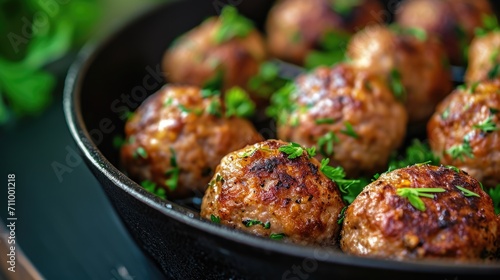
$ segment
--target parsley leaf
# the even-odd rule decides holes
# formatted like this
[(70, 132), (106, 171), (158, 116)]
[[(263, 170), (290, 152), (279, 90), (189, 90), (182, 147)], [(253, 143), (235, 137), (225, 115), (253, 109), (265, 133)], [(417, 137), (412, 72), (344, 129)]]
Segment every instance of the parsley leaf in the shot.
[(332, 10), (339, 14), (343, 16), (347, 16), (351, 13), (354, 8), (362, 4), (362, 0), (332, 0), (334, 1), (330, 1)]
[(320, 169), (323, 174), (328, 178), (333, 181), (338, 185), (340, 190), (344, 193), (348, 193), (348, 189), (353, 185), (360, 182), (360, 180), (357, 180), (345, 179), (346, 175), (344, 170), (341, 166), (335, 167), (329, 166), (329, 160), (330, 159), (326, 158), (321, 161), (321, 165)]
[(480, 195), (478, 195), (478, 194), (471, 191), (461, 186), (454, 186), (458, 189), (464, 194), (464, 196), (468, 197), (472, 197), (472, 196), (476, 197), (480, 197)]
[(163, 199), (166, 199), (166, 194), (165, 189), (157, 187), (157, 185), (153, 182), (148, 180), (144, 180), (146, 181), (141, 182), (141, 186), (146, 190), (151, 193)]
[(245, 158), (253, 156), (259, 149), (260, 148), (252, 148), (254, 149), (244, 152), (242, 152), (238, 153), (238, 157), (243, 158)]
[(345, 211), (347, 210), (347, 206), (344, 206), (341, 210), (341, 211), (338, 216), (337, 224), (340, 224), (338, 225), (342, 224), (343, 221), (345, 217)]
[(342, 61), (346, 59), (345, 51), (351, 37), (351, 34), (345, 32), (339, 31), (329, 31), (323, 35), (318, 45), (320, 46), (319, 50), (314, 50), (308, 53), (305, 59), (305, 63), (304, 64), (307, 69), (311, 69), (315, 68), (319, 66), (330, 66)]
[(331, 118), (320, 118), (322, 119), (317, 119), (315, 120), (315, 124), (321, 125), (322, 124), (334, 124), (335, 122), (335, 120)]
[(331, 131), (319, 138), (317, 143), (320, 154), (326, 157), (331, 157), (334, 153), (334, 144), (340, 142), (339, 138), (338, 138), (334, 132)]
[(479, 27), (475, 29), (475, 35), (479, 37), (480, 37), (484, 36), (490, 32), (495, 31), (499, 31), (500, 29), (497, 17), (494, 15), (489, 15), (483, 14), (482, 17), (482, 27)]
[(269, 237), (271, 239), (276, 240), (280, 240), (284, 238), (285, 237), (287, 236), (283, 233), (271, 233)]
[(344, 130), (339, 131), (344, 134), (353, 138), (358, 139), (359, 137), (359, 136), (355, 131), (351, 123), (347, 122), (344, 123), (345, 127), (345, 130)]
[(269, 117), (274, 118), (277, 122), (281, 124), (285, 124), (287, 120), (288, 115), (295, 111), (297, 107), (296, 103), (292, 101), (292, 93), (296, 91), (296, 87), (294, 83), (290, 82), (284, 86), (274, 93), (271, 97), (271, 105), (266, 109), (266, 113)]
[(312, 146), (314, 147), (306, 148), (306, 151), (309, 157), (310, 158), (314, 157), (316, 154), (316, 147)]
[(407, 198), (412, 206), (421, 211), (425, 211), (426, 207), (424, 203), (421, 199), (420, 197), (435, 198), (434, 193), (440, 193), (445, 192), (445, 189), (441, 188), (399, 188), (396, 190), (396, 194), (404, 198)]
[(420, 41), (426, 41), (428, 36), (426, 30), (416, 27), (403, 27), (399, 25), (394, 24), (390, 26), (391, 30), (398, 35), (403, 35), (401, 36), (407, 35), (412, 36), (416, 38)]
[(289, 80), (282, 78), (279, 74), (279, 67), (275, 63), (271, 62), (266, 62), (261, 64), (259, 71), (255, 76), (251, 77), (248, 83), (249, 89), (256, 93), (262, 97), (269, 97), (270, 95), (286, 85)]
[(239, 117), (250, 117), (254, 114), (255, 110), (255, 105), (246, 92), (242, 89), (238, 87), (234, 87), (230, 89), (225, 93), (226, 117), (236, 116)]
[(450, 155), (454, 161), (457, 158), (464, 162), (464, 156), (466, 156), (470, 158), (474, 158), (474, 156), (472, 148), (470, 145), (470, 141), (468, 139), (464, 139), (462, 144), (458, 144), (453, 146), (447, 150), (446, 149), (446, 153)]
[(166, 172), (164, 176), (169, 177), (165, 182), (165, 184), (171, 191), (175, 191), (177, 189), (179, 176), (180, 174), (180, 169), (177, 163), (176, 154), (174, 149), (170, 147), (171, 154), (170, 159), (170, 163), (171, 169)]
[(254, 28), (253, 23), (248, 19), (238, 13), (237, 9), (227, 4), (223, 9), (221, 14), (219, 18), (221, 23), (219, 30), (215, 34), (215, 43), (219, 44), (223, 43), (237, 37), (242, 38), (246, 37)]
[(271, 225), (269, 221), (265, 223), (262, 222), (258, 220), (246, 219), (248, 220), (243, 220), (242, 222), (246, 227), (250, 227), (256, 225), (260, 225), (266, 229), (269, 229)]
[(500, 185), (498, 185), (494, 188), (490, 188), (488, 192), (493, 201), (494, 206), (495, 208), (495, 212), (497, 215), (500, 214)]
[(304, 148), (298, 144), (296, 143), (290, 143), (290, 144), (283, 146), (280, 147), (279, 150), (280, 151), (288, 155), (288, 159), (294, 159), (301, 156), (303, 154), (304, 150)]
[(222, 69), (218, 69), (220, 70), (217, 70), (213, 77), (208, 80), (204, 83), (202, 92), (201, 93), (204, 98), (208, 97), (209, 96), (205, 96), (208, 94), (207, 90), (211, 91), (212, 95), (213, 94), (218, 91), (222, 90), (224, 83), (224, 72)]
[(211, 220), (213, 223), (220, 224), (221, 220), (219, 216), (214, 216), (216, 215), (211, 214)]
[(219, 100), (212, 100), (207, 108), (207, 113), (208, 113), (217, 117), (221, 117), (222, 115), (222, 108), (221, 104)]
[(137, 148), (136, 149), (133, 154), (133, 158), (135, 159), (139, 157), (143, 158), (144, 159), (148, 158), (148, 156), (147, 152), (144, 148), (144, 147), (141, 146)]
[(497, 131), (500, 129), (497, 126), (496, 122), (493, 121), (493, 117), (490, 115), (486, 120), (479, 124), (473, 126), (473, 127), (482, 131), (486, 133)]
[(402, 81), (402, 77), (399, 71), (395, 68), (393, 68), (390, 73), (390, 78), (389, 78), (391, 90), (392, 90), (393, 94), (396, 98), (396, 99), (400, 101), (404, 101), (406, 98), (406, 90)]
[(433, 153), (427, 143), (422, 143), (419, 139), (414, 139), (411, 145), (407, 147), (404, 157), (393, 154), (389, 162), (388, 169), (393, 170), (401, 168), (410, 166), (418, 163), (427, 162), (432, 165), (440, 165), (440, 158), (433, 154)]

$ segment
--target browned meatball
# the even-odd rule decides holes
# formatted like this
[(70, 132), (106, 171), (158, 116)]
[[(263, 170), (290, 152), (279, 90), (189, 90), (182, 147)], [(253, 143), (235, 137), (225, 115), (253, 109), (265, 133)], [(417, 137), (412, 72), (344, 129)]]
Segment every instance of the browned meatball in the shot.
[(352, 39), (348, 47), (348, 56), (352, 59), (354, 64), (367, 70), (386, 75), (393, 90), (400, 100), (404, 100), (409, 116), (410, 124), (425, 123), (435, 110), (435, 106), (452, 90), (451, 76), (447, 62), (446, 55), (439, 41), (432, 36), (427, 36), (424, 30), (407, 29), (396, 27), (374, 26), (357, 33)]
[(219, 116), (215, 109), (222, 103), (219, 96), (203, 98), (199, 88), (190, 86), (166, 86), (145, 101), (126, 124), (125, 131), (127, 139), (121, 150), (122, 163), (131, 177), (139, 181), (148, 180), (167, 190), (167, 195), (172, 198), (182, 197), (195, 193), (203, 193), (216, 167), (224, 155), (247, 145), (261, 141), (262, 137), (258, 134), (252, 124), (246, 120), (234, 117), (228, 118)]
[(403, 26), (410, 27), (419, 27), (437, 36), (441, 39), (452, 64), (461, 65), (465, 63), (465, 51), (466, 47), (471, 41), (474, 35), (475, 29), (482, 26), (484, 16), (493, 14), (488, 0), (446, 0), (442, 1), (430, 0), (408, 0), (404, 1), (397, 13), (396, 21)]
[(483, 183), (487, 186), (493, 187), (500, 182), (500, 133), (498, 124), (500, 119), (499, 113), (500, 107), (500, 81), (484, 82), (470, 87), (466, 89), (460, 88), (456, 90), (439, 105), (436, 112), (429, 122), (427, 127), (430, 146), (435, 154), (441, 157), (442, 164), (456, 166), (462, 169)]
[(307, 146), (317, 146), (321, 156), (329, 157), (334, 165), (341, 165), (350, 177), (366, 173), (370, 175), (384, 169), (391, 152), (400, 145), (405, 135), (406, 129), (407, 116), (403, 105), (397, 102), (383, 79), (378, 76), (346, 64), (339, 64), (333, 68), (320, 67), (310, 74), (298, 77), (295, 83), (295, 87), (288, 96), (291, 108), (284, 108), (278, 121), (278, 137), (283, 140), (295, 142)]
[[(448, 258), (461, 261), (487, 259), (493, 259), (499, 251), (496, 241), (500, 236), (500, 224), (495, 214), (491, 198), (482, 190), (478, 181), (464, 172), (442, 166), (416, 165), (382, 174), (379, 179), (367, 186), (346, 210), (340, 243), (343, 251), (350, 254), (382, 257), (399, 259)], [(437, 188), (436, 192), (425, 191), (425, 188)]]
[(376, 16), (383, 9), (378, 1), (367, 0), (357, 1), (333, 0), (286, 0), (277, 3), (271, 11), (269, 15), (266, 29), (268, 36), (268, 47), (272, 55), (290, 62), (298, 64), (303, 64), (305, 58), (309, 52), (319, 46), (320, 41), (325, 34), (329, 32), (343, 32), (352, 33), (365, 27), (366, 25), (378, 23)]
[(469, 53), (469, 62), (465, 78), (466, 82), (470, 83), (487, 80), (498, 77), (500, 74), (500, 70), (499, 66), (500, 62), (500, 32), (492, 32), (485, 35), (486, 36), (477, 37), (471, 42)]
[(201, 209), (201, 216), (207, 219), (220, 220), (221, 224), (273, 239), (279, 239), (304, 245), (315, 244), (328, 246), (336, 243), (340, 227), (338, 223), (338, 217), (344, 205), (337, 185), (323, 174), (320, 170), (320, 163), (314, 158), (310, 158), (305, 150), (297, 157), (290, 160), (289, 155), (278, 149), (289, 144), (275, 140), (268, 140), (232, 153), (223, 158), (204, 196)]
[[(247, 88), (249, 79), (258, 73), (260, 65), (267, 57), (264, 40), (260, 33), (252, 27), (248, 32), (234, 31), (236, 35), (231, 36), (231, 28), (235, 23), (222, 23), (225, 19), (217, 18), (210, 18), (197, 27), (178, 39), (166, 52), (163, 59), (163, 69), (166, 73), (167, 82), (194, 85), (202, 87), (211, 81), (216, 81), (218, 77), (222, 79), (224, 90), (236, 86)], [(228, 11), (237, 12), (229, 8), (225, 8), (221, 17), (229, 17)]]

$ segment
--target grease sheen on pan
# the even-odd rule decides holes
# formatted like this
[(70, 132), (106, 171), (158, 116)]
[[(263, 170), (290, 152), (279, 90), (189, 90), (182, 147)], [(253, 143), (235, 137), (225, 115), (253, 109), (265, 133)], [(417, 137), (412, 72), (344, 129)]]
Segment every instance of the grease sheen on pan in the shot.
[[(478, 181), (465, 173), (442, 166), (416, 165), (382, 174), (378, 179), (367, 186), (347, 209), (341, 234), (341, 249), (349, 254), (399, 259), (447, 258), (459, 261), (492, 260), (499, 252), (500, 222), (494, 211), (492, 200), (482, 189)], [(398, 188), (443, 188), (444, 192), (434, 194), (434, 198), (420, 197), (426, 208), (423, 212), (415, 208), (408, 199), (397, 194)], [(460, 186), (479, 195), (468, 197), (456, 186)]]
[[(150, 97), (137, 109), (132, 118), (127, 121), (125, 129), (126, 140), (121, 150), (122, 163), (130, 176), (139, 182), (149, 180), (166, 189), (169, 198), (176, 198), (203, 193), (222, 157), (228, 153), (263, 139), (250, 122), (242, 118), (218, 116), (209, 113), (208, 108), (215, 103), (223, 105), (220, 96), (214, 96), (207, 98), (202, 97), (201, 91), (198, 87), (190, 86), (179, 86), (167, 85)], [(173, 191), (166, 185), (165, 181), (173, 176), (167, 172), (174, 169), (171, 158), (174, 154), (179, 170), (178, 187)], [(143, 149), (143, 153), (138, 153), (138, 149)]]
[(290, 159), (286, 153), (279, 151), (279, 148), (289, 143), (276, 140), (268, 140), (244, 148), (229, 154), (223, 158), (204, 196), (201, 209), (201, 216), (210, 220), (213, 216), (219, 218), (221, 224), (252, 233), (259, 236), (270, 238), (272, 234), (283, 237), (283, 241), (307, 245), (334, 245), (338, 237), (340, 226), (337, 222), (339, 214), (344, 206), (338, 186), (320, 171), (320, 163), (314, 158), (310, 158), (305, 150), (298, 158)]
[[(318, 156), (324, 156), (329, 157), (333, 165), (339, 165), (343, 167), (348, 175), (352, 177), (363, 173), (371, 175), (384, 169), (391, 153), (402, 143), (406, 131), (407, 115), (403, 105), (396, 100), (382, 77), (348, 64), (339, 64), (331, 68), (321, 67), (310, 73), (298, 77), (295, 82), (295, 89), (289, 96), (290, 101), (296, 108), (292, 111), (284, 111), (278, 121), (278, 137), (283, 140), (295, 142), (307, 146), (318, 146)], [(333, 142), (333, 150), (329, 151), (327, 144), (319, 146), (321, 138), (336, 136)], [(354, 132), (350, 135), (346, 132), (349, 124)]]
[(456, 166), (462, 169), (489, 187), (494, 187), (500, 183), (500, 113), (500, 81), (496, 80), (489, 82), (482, 82), (466, 88), (458, 88), (440, 104), (427, 126), (427, 134), (432, 151), (441, 158), (442, 164)]

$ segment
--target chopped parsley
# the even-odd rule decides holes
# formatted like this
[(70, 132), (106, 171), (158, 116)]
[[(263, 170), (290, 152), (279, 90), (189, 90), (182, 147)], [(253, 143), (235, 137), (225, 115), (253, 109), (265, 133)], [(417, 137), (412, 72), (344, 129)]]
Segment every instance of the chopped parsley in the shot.
[(359, 137), (359, 136), (355, 131), (351, 123), (347, 122), (344, 123), (345, 127), (345, 130), (344, 130), (339, 131), (344, 134), (353, 138), (358, 139)]
[(198, 116), (202, 115), (203, 114), (203, 110), (199, 108), (190, 109), (185, 106), (181, 104), (179, 104), (178, 107), (181, 111), (188, 114), (193, 113)]
[(323, 174), (328, 178), (333, 181), (338, 185), (340, 190), (344, 193), (348, 193), (348, 189), (353, 185), (360, 182), (360, 180), (357, 180), (345, 179), (346, 175), (344, 170), (341, 166), (335, 167), (329, 166), (329, 160), (330, 159), (326, 158), (321, 161), (321, 165), (320, 169)]
[(347, 206), (344, 206), (338, 216), (337, 224), (342, 224), (343, 221), (345, 217), (345, 212), (347, 208)]
[(474, 84), (473, 82), (469, 88), (469, 94), (474, 94), (479, 84), (479, 82), (474, 82)]
[(495, 132), (493, 131), (498, 131), (499, 129), (497, 126), (496, 122), (493, 121), (493, 117), (490, 115), (486, 120), (479, 124), (473, 126), (473, 127), (482, 131), (486, 133)]
[(220, 96), (221, 94), (220, 90), (214, 90), (207, 88), (205, 88), (201, 90), (201, 96), (204, 98), (208, 98), (216, 96)]
[(493, 108), (490, 107), (489, 109), (490, 113), (494, 115), (498, 113), (499, 111), (500, 113), (500, 110), (499, 109)]
[(258, 220), (253, 220), (249, 219), (247, 220), (243, 220), (242, 222), (246, 227), (250, 227), (256, 225), (260, 225), (266, 229), (270, 229), (271, 225), (271, 223), (269, 221), (265, 223), (262, 222)]
[(426, 207), (424, 203), (420, 197), (433, 198), (435, 197), (434, 193), (440, 193), (445, 192), (445, 189), (441, 188), (401, 188), (397, 189), (396, 194), (404, 198), (407, 198), (411, 205), (417, 209), (417, 210), (424, 211), (426, 210)]
[(488, 79), (493, 79), (500, 75), (500, 64), (496, 63), (495, 63), (493, 67), (489, 70), (487, 75), (488, 77)]
[(400, 101), (404, 101), (406, 98), (406, 90), (402, 81), (402, 77), (400, 72), (395, 68), (393, 68), (390, 73), (389, 81), (392, 92), (396, 99)]
[(321, 125), (324, 124), (334, 124), (335, 122), (335, 120), (331, 118), (320, 118), (315, 120), (315, 124)]
[(306, 57), (304, 65), (307, 69), (311, 69), (315, 68), (319, 66), (331, 66), (346, 59), (345, 51), (351, 37), (350, 33), (339, 31), (329, 31), (323, 35), (321, 39), (318, 44), (320, 46), (319, 50), (314, 50), (309, 52)]
[(217, 117), (221, 117), (222, 115), (222, 108), (221, 104), (219, 100), (212, 100), (207, 108), (207, 113), (208, 113)]
[(221, 68), (220, 70), (219, 68), (213, 77), (206, 81), (204, 85), (201, 87), (203, 88), (202, 92), (201, 93), (203, 97), (206, 97), (203, 95), (208, 93), (206, 91), (204, 92), (203, 90), (209, 90), (213, 92), (222, 90), (224, 81), (224, 72)]
[(342, 16), (347, 16), (351, 13), (353, 9), (362, 4), (363, 0), (333, 0), (335, 1), (330, 1), (331, 5), (331, 9)]
[(137, 158), (140, 157), (144, 159), (146, 159), (148, 156), (147, 152), (144, 148), (140, 146), (141, 147), (136, 148), (136, 149), (133, 154), (133, 158)]
[(483, 14), (482, 17), (482, 26), (475, 29), (475, 35), (479, 37), (480, 37), (484, 36), (490, 32), (495, 31), (499, 31), (500, 29), (497, 18), (495, 15), (491, 15)]
[(171, 97), (168, 98), (168, 99), (163, 102), (163, 106), (166, 107), (170, 106), (170, 104), (171, 106), (173, 102), (173, 98)]
[(146, 181), (141, 182), (141, 186), (146, 190), (151, 193), (163, 199), (166, 199), (166, 194), (165, 189), (161, 188), (156, 187), (158, 186), (153, 182), (148, 180), (144, 180)]
[(246, 37), (254, 28), (253, 22), (238, 13), (237, 9), (227, 4), (223, 9), (221, 14), (219, 18), (221, 23), (219, 30), (215, 34), (215, 43), (220, 44), (226, 42), (232, 39), (237, 37), (242, 38)]
[(314, 157), (316, 154), (316, 148), (314, 145), (313, 147), (307, 148), (306, 147), (306, 151), (309, 157), (310, 158)]
[(495, 212), (497, 215), (500, 214), (500, 185), (498, 185), (494, 188), (490, 188), (488, 192), (493, 201), (494, 206), (495, 208)]
[(468, 197), (472, 197), (472, 196), (476, 197), (480, 197), (480, 195), (478, 195), (478, 194), (471, 191), (461, 186), (454, 186), (458, 189), (464, 194), (464, 196)]
[(389, 162), (388, 170), (393, 170), (410, 166), (415, 164), (420, 163), (426, 162), (432, 165), (440, 165), (440, 158), (433, 154), (433, 153), (427, 143), (422, 143), (419, 139), (414, 139), (411, 145), (407, 147), (406, 151), (404, 156), (393, 154)]
[(113, 139), (113, 147), (116, 149), (120, 149), (126, 142), (121, 135), (116, 135)]
[(287, 145), (281, 146), (279, 149), (279, 151), (284, 153), (288, 155), (288, 159), (294, 159), (299, 157), (303, 154), (304, 150), (304, 148), (300, 145), (296, 143), (290, 143)]
[(326, 157), (331, 157), (334, 153), (334, 144), (339, 143), (340, 141), (336, 134), (331, 131), (319, 138), (317, 143), (320, 154)]
[(230, 89), (225, 93), (226, 117), (236, 116), (237, 117), (250, 117), (254, 114), (255, 110), (255, 105), (246, 92), (246, 91), (238, 87), (234, 87)]
[(461, 170), (460, 169), (456, 167), (451, 165), (448, 165), (445, 167), (456, 172), (457, 173), (461, 173)]
[(269, 237), (270, 239), (277, 240), (282, 240), (286, 235), (283, 233), (271, 233)]
[(442, 120), (447, 120), (450, 114), (450, 109), (448, 106), (443, 112), (441, 115)]
[(221, 220), (219, 216), (214, 216), (216, 215), (211, 214), (211, 221), (217, 224), (221, 224), (220, 223)]
[(270, 61), (261, 64), (259, 71), (255, 76), (251, 77), (248, 83), (249, 89), (256, 93), (260, 96), (266, 98), (281, 88), (286, 85), (289, 80), (281, 77), (279, 74), (279, 68), (277, 64)]
[(245, 158), (253, 156), (258, 149), (259, 151), (259, 148), (252, 148), (254, 149), (244, 152), (242, 152), (238, 153), (238, 157), (243, 158)]
[(472, 148), (470, 145), (470, 141), (468, 139), (464, 139), (462, 144), (458, 144), (453, 146), (447, 150), (446, 149), (446, 153), (450, 155), (454, 161), (457, 158), (464, 162), (464, 156), (471, 158), (474, 158), (474, 156)]
[(175, 191), (177, 187), (180, 173), (180, 169), (177, 163), (176, 154), (174, 149), (170, 147), (171, 154), (170, 159), (170, 163), (171, 169), (166, 172), (164, 176), (169, 177), (165, 182), (165, 184), (171, 191)]
[(224, 178), (219, 174), (217, 172), (215, 180), (211, 180), (209, 183), (209, 187), (212, 187), (216, 184), (215, 183), (223, 182), (222, 183), (224, 182)]
[(291, 100), (292, 93), (297, 90), (294, 82), (288, 83), (277, 91), (271, 96), (271, 105), (267, 108), (266, 113), (269, 117), (273, 118), (280, 124), (286, 124), (288, 115), (295, 111), (297, 107), (296, 103)]
[(390, 27), (392, 31), (393, 31), (398, 35), (403, 35), (401, 36), (407, 35), (412, 36), (419, 40), (420, 41), (426, 41), (428, 37), (427, 34), (426, 30), (416, 27), (404, 27), (397, 25), (391, 25)]

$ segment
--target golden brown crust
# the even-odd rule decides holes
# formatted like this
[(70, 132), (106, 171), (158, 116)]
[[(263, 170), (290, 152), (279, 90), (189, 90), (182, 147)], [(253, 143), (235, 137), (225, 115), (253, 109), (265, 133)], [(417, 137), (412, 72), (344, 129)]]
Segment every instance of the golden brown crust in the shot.
[(220, 70), (223, 74), (223, 85), (225, 90), (235, 86), (246, 88), (249, 80), (252, 76), (258, 73), (260, 65), (267, 57), (264, 40), (261, 34), (255, 30), (251, 31), (245, 38), (234, 38), (222, 43), (218, 44), (215, 39), (215, 35), (221, 25), (220, 21), (216, 18), (210, 18), (194, 29), (179, 38), (177, 42), (168, 49), (163, 58), (162, 66), (166, 76), (167, 81), (174, 83), (201, 86), (205, 86), (206, 82), (216, 77)]
[[(407, 117), (403, 105), (396, 101), (386, 84), (383, 78), (359, 69), (347, 64), (340, 64), (332, 68), (319, 68), (310, 74), (299, 77), (296, 81), (297, 89), (292, 95), (291, 100), (298, 108), (286, 117), (286, 123), (278, 123), (278, 137), (283, 140), (299, 143), (308, 147), (317, 145), (320, 138), (332, 132), (338, 137), (339, 142), (334, 144), (333, 154), (322, 154), (329, 157), (333, 165), (341, 165), (350, 177), (365, 173), (371, 175), (385, 168), (391, 152), (400, 145), (405, 135)], [(342, 132), (346, 130), (346, 122), (351, 125), (358, 137), (349, 136)], [(316, 123), (321, 120), (330, 120), (331, 123)]]
[(333, 10), (331, 0), (286, 0), (280, 2), (274, 6), (269, 15), (266, 29), (268, 36), (268, 47), (272, 55), (287, 61), (301, 65), (309, 52), (318, 47), (322, 36), (329, 31), (332, 31), (352, 33), (359, 30), (368, 25), (379, 23), (376, 17), (383, 8), (378, 1), (373, 1), (363, 0), (361, 4), (353, 8), (348, 15), (343, 16)]
[(410, 27), (419, 27), (435, 35), (441, 39), (452, 64), (461, 65), (465, 63), (464, 58), (463, 47), (469, 44), (474, 35), (475, 29), (483, 24), (482, 20), (484, 15), (494, 15), (488, 0), (447, 0), (443, 1), (427, 0), (409, 0), (404, 2), (398, 12), (396, 21), (403, 26)]
[[(287, 154), (279, 151), (280, 147), (289, 144), (278, 140), (268, 140), (234, 152), (223, 158), (209, 187), (206, 192), (202, 203), (201, 216), (210, 220), (212, 215), (220, 218), (220, 223), (225, 225), (261, 236), (268, 237), (272, 234), (285, 234), (284, 241), (307, 245), (315, 244), (328, 246), (336, 243), (340, 226), (337, 222), (339, 213), (344, 206), (337, 185), (320, 172), (320, 164), (316, 159), (308, 157), (305, 151), (299, 158), (289, 159)], [(255, 220), (263, 223), (251, 226), (244, 226), (250, 220)], [(262, 225), (269, 222), (269, 229)]]
[(469, 51), (469, 63), (465, 77), (465, 81), (470, 84), (474, 82), (484, 81), (490, 79), (489, 74), (500, 61), (500, 55), (499, 51), (500, 47), (500, 32), (492, 32), (480, 37), (476, 37), (471, 43)]
[[(125, 129), (127, 139), (121, 150), (122, 162), (130, 176), (138, 181), (149, 180), (166, 189), (170, 198), (183, 197), (197, 193), (203, 193), (221, 158), (228, 153), (241, 148), (247, 145), (261, 141), (262, 137), (258, 134), (252, 124), (246, 120), (233, 117), (229, 118), (219, 117), (209, 114), (206, 109), (213, 102), (221, 102), (218, 96), (207, 98), (202, 98), (199, 88), (190, 86), (166, 86), (145, 101), (127, 123)], [(175, 153), (177, 162), (180, 171), (177, 189), (171, 192), (164, 182), (171, 177), (165, 173), (173, 168), (171, 164), (172, 149)], [(136, 153), (139, 146), (144, 149), (147, 155), (145, 159)], [(192, 110), (188, 113), (185, 109)]]
[[(422, 165), (395, 170), (381, 175), (379, 179), (367, 186), (363, 191), (346, 210), (344, 224), (341, 235), (341, 247), (344, 252), (357, 255), (366, 255), (399, 259), (446, 258), (451, 258), (459, 261), (493, 259), (499, 251), (497, 240), (500, 234), (500, 224), (495, 214), (491, 198), (482, 190), (478, 181), (465, 173), (455, 171), (446, 167)], [(434, 198), (420, 197), (426, 207), (425, 211), (418, 210), (405, 198), (395, 193), (398, 188), (443, 188), (445, 192), (434, 194)], [(481, 197), (467, 197), (455, 186), (460, 186), (479, 195)]]
[[(485, 132), (473, 126), (486, 122), (489, 117), (496, 127), (500, 128), (499, 124), (500, 118), (499, 113), (494, 111), (500, 109), (500, 81), (480, 83), (467, 89), (457, 89), (439, 105), (436, 112), (429, 122), (427, 127), (429, 142), (434, 153), (441, 157), (441, 162), (446, 165), (453, 165), (462, 169), (480, 181), (486, 186), (493, 187), (500, 182), (500, 131)], [(448, 151), (455, 146), (462, 145), (465, 139), (469, 141), (473, 157), (465, 155), (454, 159)]]
[(406, 92), (405, 104), (409, 115), (410, 124), (426, 122), (434, 111), (435, 107), (452, 89), (451, 73), (447, 64), (446, 54), (438, 40), (432, 36), (425, 36), (425, 38), (419, 38), (408, 33), (399, 33), (385, 26), (372, 26), (361, 31), (354, 36), (348, 46), (348, 55), (357, 66), (386, 76), (390, 80), (394, 70), (398, 72)]

